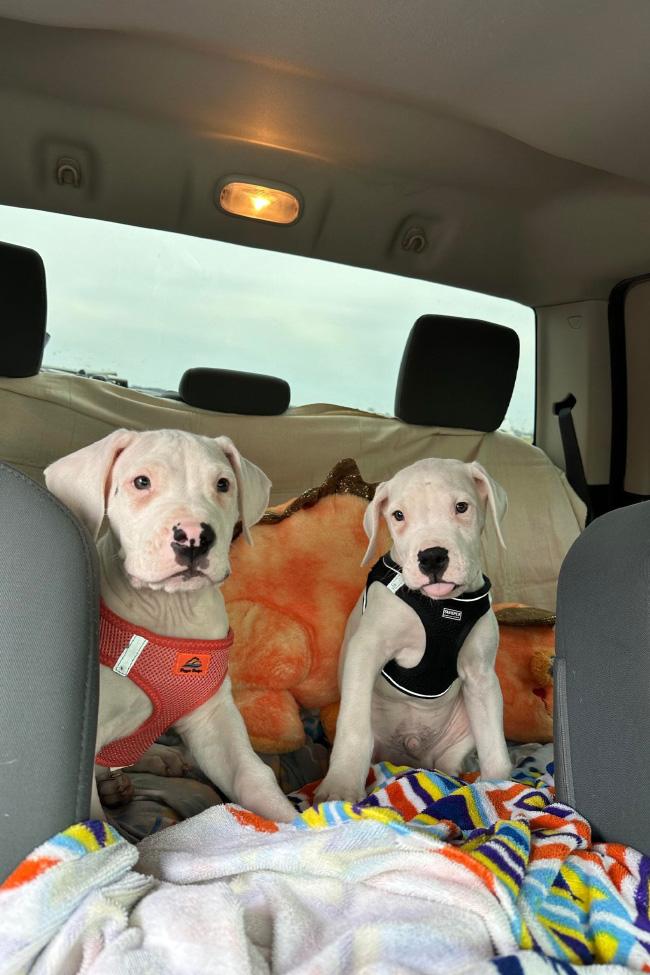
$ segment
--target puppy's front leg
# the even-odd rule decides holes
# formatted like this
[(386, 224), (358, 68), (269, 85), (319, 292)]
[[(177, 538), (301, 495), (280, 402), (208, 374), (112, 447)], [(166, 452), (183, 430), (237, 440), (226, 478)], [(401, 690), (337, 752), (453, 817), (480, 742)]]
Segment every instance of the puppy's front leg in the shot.
[(328, 773), (316, 791), (314, 803), (337, 800), (357, 802), (366, 796), (365, 785), (374, 742), (371, 719), (371, 710), (373, 690), (378, 673), (394, 652), (397, 638), (390, 617), (391, 604), (387, 601), (395, 598), (382, 587), (376, 592), (376, 585), (370, 589), (366, 613), (359, 618), (358, 626), (344, 646), (341, 679), (341, 702)]
[(505, 740), (503, 725), (503, 700), (500, 686), (494, 667), (499, 635), (497, 620), (491, 611), (480, 619), (463, 645), (458, 658), (458, 673), (462, 683), (463, 698), (478, 754), (481, 778), (501, 781), (510, 777), (512, 767)]
[(253, 751), (244, 722), (233, 700), (230, 678), (226, 678), (220, 690), (207, 702), (177, 722), (175, 727), (186, 743), (200, 768), (229, 799), (245, 808), (273, 821), (288, 822), (295, 818), (296, 810), (282, 792), (272, 771)]
[(340, 708), (337, 721), (335, 738), (330, 758), (329, 770), (315, 793), (314, 803), (339, 800), (357, 802), (366, 796), (365, 784), (372, 754), (373, 740), (371, 724), (371, 709), (372, 691), (376, 675), (375, 668), (370, 665), (372, 657), (368, 645), (356, 634), (348, 644), (344, 661)]

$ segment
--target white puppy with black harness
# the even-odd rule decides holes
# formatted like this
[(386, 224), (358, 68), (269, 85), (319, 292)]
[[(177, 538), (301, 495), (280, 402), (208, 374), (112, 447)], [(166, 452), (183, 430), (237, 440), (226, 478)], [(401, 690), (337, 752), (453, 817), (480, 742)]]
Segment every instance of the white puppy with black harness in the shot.
[(434, 769), (456, 776), (468, 755), (476, 746), (482, 779), (506, 779), (512, 770), (504, 735), (502, 696), (494, 665), (498, 643), (498, 624), (491, 608), (490, 583), (481, 568), (480, 539), (488, 508), (493, 516), (499, 541), (505, 547), (500, 526), (508, 505), (505, 493), (477, 462), (465, 463), (456, 460), (424, 459), (404, 469), (387, 482), (380, 483), (363, 519), (369, 543), (362, 565), (370, 563), (376, 547), (380, 515), (386, 518), (393, 546), (371, 569), (365, 588), (348, 620), (339, 667), (341, 702), (329, 771), (316, 793), (314, 801), (341, 800), (358, 801), (364, 796), (367, 773), (371, 760)]

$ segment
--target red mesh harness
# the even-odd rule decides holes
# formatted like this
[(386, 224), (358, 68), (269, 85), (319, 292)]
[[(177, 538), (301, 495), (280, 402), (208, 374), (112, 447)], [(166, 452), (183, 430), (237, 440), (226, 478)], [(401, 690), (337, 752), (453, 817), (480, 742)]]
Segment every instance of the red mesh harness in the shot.
[(106, 744), (94, 759), (100, 765), (115, 768), (134, 764), (162, 733), (180, 719), (207, 701), (222, 685), (227, 673), (229, 652), (233, 642), (232, 629), (224, 639), (214, 640), (180, 639), (162, 636), (135, 626), (113, 613), (102, 601), (100, 619), (100, 663), (133, 681), (147, 694), (152, 704), (152, 714), (131, 734)]

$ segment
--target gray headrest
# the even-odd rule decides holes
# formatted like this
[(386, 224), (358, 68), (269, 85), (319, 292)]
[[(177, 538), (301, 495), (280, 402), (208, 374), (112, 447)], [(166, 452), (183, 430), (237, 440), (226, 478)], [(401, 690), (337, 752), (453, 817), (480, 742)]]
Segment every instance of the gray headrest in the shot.
[(418, 319), (412, 329), (406, 344), (398, 378), (395, 403), (395, 415), (407, 423), (489, 431), (497, 430), (504, 418), (513, 392), (519, 360), (519, 338), (512, 329), (478, 320), (438, 315), (425, 315)]
[(47, 312), (45, 270), (40, 256), (34, 250), (0, 242), (0, 318), (4, 324), (4, 345), (0, 349), (0, 375), (12, 378), (23, 378), (38, 374), (41, 366), (45, 341), (46, 316)]
[(179, 391), (182, 400), (189, 405), (217, 412), (233, 413), (247, 415), (278, 415), (285, 412), (290, 403), (290, 388), (287, 382), (279, 378), (263, 375), (222, 369), (194, 368), (186, 371), (181, 379)]

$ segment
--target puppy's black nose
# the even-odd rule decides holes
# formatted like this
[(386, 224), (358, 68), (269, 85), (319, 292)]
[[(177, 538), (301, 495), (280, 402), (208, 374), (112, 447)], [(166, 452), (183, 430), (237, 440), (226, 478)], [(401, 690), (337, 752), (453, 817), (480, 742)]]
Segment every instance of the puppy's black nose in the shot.
[(172, 528), (173, 539), (171, 546), (179, 564), (191, 566), (202, 556), (206, 555), (216, 540), (216, 535), (211, 525), (203, 522), (199, 523), (179, 523)]
[(432, 582), (440, 581), (443, 576), (449, 564), (448, 549), (436, 546), (418, 551), (418, 561), (419, 567), (422, 573), (430, 578)]

